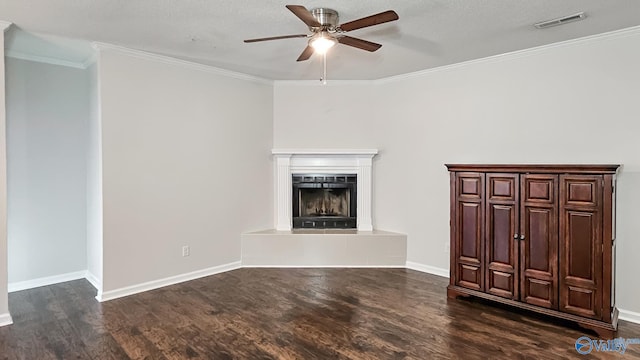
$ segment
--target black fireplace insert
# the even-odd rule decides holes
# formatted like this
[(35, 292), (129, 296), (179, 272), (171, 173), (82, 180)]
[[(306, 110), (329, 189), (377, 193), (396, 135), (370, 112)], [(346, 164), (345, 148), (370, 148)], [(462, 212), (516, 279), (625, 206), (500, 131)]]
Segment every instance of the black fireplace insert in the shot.
[(293, 228), (314, 228), (323, 229), (332, 228), (353, 229), (357, 227), (357, 216), (356, 212), (357, 198), (357, 176), (353, 174), (306, 174), (302, 175), (292, 174), (292, 202)]

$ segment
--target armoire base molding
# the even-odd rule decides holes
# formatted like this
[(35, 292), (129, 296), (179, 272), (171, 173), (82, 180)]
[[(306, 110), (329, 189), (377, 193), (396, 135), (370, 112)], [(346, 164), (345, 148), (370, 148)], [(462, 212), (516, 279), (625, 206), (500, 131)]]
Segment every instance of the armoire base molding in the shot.
[(581, 327), (587, 329), (595, 331), (602, 339), (614, 339), (618, 321), (618, 310), (614, 308), (611, 323), (586, 318), (559, 311), (552, 309), (548, 309), (518, 301), (512, 300), (482, 292), (452, 285), (447, 286), (447, 298), (452, 299), (459, 297), (467, 297), (472, 296), (488, 300), (526, 310), (574, 322)]

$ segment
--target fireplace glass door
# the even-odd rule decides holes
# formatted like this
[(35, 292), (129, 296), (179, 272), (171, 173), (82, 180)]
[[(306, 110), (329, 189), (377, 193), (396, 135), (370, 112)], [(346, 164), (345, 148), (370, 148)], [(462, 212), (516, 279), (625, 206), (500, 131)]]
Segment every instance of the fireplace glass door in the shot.
[(337, 175), (320, 174), (316, 175), (293, 175), (292, 179), (293, 189), (292, 197), (293, 209), (293, 228), (345, 228), (350, 229), (356, 227), (356, 190), (357, 178), (356, 174), (346, 175)]
[(348, 217), (349, 213), (350, 189), (346, 188), (332, 188), (312, 189), (301, 188), (298, 193), (300, 198), (300, 217), (317, 217), (321, 216), (336, 217)]

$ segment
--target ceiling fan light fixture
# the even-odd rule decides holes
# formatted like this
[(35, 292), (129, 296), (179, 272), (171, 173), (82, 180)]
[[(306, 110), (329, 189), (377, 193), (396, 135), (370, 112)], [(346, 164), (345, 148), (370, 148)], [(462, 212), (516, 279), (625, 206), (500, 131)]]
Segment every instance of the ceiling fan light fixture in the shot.
[(310, 40), (309, 45), (313, 48), (316, 53), (320, 54), (324, 54), (332, 47), (338, 43), (336, 39), (323, 33), (318, 36), (314, 37)]

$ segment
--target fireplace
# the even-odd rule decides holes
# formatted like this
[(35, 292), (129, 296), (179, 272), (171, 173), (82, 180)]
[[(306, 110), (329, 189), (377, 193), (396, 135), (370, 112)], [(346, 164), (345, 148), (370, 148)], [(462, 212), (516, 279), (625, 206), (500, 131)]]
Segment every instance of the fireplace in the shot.
[[(372, 216), (372, 159), (377, 153), (377, 149), (305, 149), (301, 150), (291, 149), (272, 149), (275, 161), (275, 213), (274, 219), (276, 231), (291, 231), (294, 226), (293, 216), (295, 211), (300, 219), (300, 195), (293, 191), (293, 176), (300, 177), (298, 184), (308, 184), (301, 187), (323, 189), (324, 184), (342, 184), (335, 186), (349, 187), (347, 207), (340, 201), (343, 205), (342, 209), (349, 208), (350, 212), (347, 217), (342, 211), (340, 222), (348, 217), (350, 221), (355, 221), (357, 231), (373, 231)], [(316, 223), (315, 226), (344, 226), (344, 223), (338, 224), (336, 216), (331, 216), (330, 223)], [(338, 195), (338, 187), (334, 187), (332, 193), (325, 195), (329, 200), (333, 194), (342, 199), (344, 195)], [(322, 214), (322, 207), (318, 206), (319, 211), (315, 211), (315, 206), (310, 206), (307, 215), (313, 212)], [(314, 185), (316, 176), (325, 178)], [(306, 226), (314, 226), (312, 219), (310, 224), (306, 222)], [(297, 223), (296, 227), (301, 228), (304, 223)], [(347, 223), (347, 228), (353, 228), (352, 223)], [(335, 203), (333, 213), (337, 212)], [(304, 181), (303, 177), (307, 177), (309, 181)], [(327, 210), (325, 204), (324, 208), (325, 215)], [(293, 205), (293, 201), (297, 201), (297, 205)], [(326, 189), (332, 189), (327, 185)]]
[(293, 228), (344, 229), (355, 229), (357, 225), (357, 174), (292, 174), (292, 208)]

